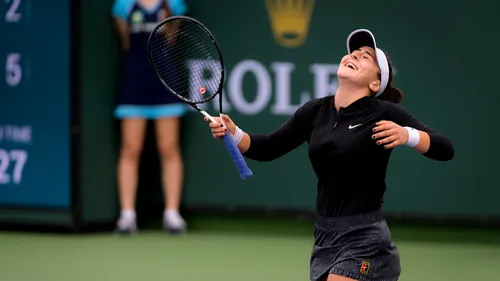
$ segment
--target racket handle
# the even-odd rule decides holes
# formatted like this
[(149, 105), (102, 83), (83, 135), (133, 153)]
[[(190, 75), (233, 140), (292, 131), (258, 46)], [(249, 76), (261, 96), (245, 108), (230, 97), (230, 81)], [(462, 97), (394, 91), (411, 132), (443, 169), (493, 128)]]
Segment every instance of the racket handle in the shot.
[(222, 139), (238, 170), (240, 175), (241, 179), (245, 180), (253, 176), (253, 172), (248, 168), (247, 164), (237, 146), (233, 139), (230, 135), (226, 135), (222, 137)]

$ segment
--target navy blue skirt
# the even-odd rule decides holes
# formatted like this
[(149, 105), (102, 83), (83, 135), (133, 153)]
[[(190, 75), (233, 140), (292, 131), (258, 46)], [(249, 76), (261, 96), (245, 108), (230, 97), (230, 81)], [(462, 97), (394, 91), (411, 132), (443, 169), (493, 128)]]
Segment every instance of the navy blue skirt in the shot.
[(139, 117), (153, 119), (168, 117), (176, 117), (184, 115), (187, 109), (187, 105), (185, 104), (167, 90), (156, 76), (152, 68), (146, 55), (144, 56), (129, 56), (125, 57), (121, 75), (120, 96), (119, 94), (118, 105), (115, 111), (116, 118)]

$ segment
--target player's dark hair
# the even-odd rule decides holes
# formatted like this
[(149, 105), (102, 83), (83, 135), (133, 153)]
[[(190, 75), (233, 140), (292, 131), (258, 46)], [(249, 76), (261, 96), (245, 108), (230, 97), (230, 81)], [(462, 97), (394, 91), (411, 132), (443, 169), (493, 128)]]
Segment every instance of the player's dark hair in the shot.
[[(383, 93), (377, 98), (388, 101), (397, 104), (401, 102), (403, 98), (403, 94), (402, 93), (399, 89), (392, 86), (393, 74), (392, 64), (390, 59), (386, 52), (384, 51), (385, 54), (388, 61), (389, 71), (389, 78), (387, 86)], [(381, 76), (380, 72), (378, 73), (379, 79), (381, 79), (380, 74)]]

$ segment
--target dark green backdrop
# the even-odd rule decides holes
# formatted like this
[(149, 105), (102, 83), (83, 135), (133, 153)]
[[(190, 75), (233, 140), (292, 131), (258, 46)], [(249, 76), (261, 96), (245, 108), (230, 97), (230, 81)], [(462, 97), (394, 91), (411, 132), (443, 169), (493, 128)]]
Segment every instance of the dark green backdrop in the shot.
[[(500, 195), (496, 161), (500, 155), (500, 135), (496, 130), (496, 108), (500, 101), (497, 84), (499, 58), (497, 54), (500, 26), (498, 15), (500, 4), (484, 0), (439, 2), (427, 0), (409, 3), (404, 1), (306, 1), (304, 6), (295, 6), (296, 1), (280, 1), (288, 5), (273, 5), (279, 1), (251, 0), (244, 1), (224, 0), (210, 1), (190, 0), (189, 13), (203, 22), (211, 29), (221, 46), (227, 67), (225, 90), (226, 110), (242, 129), (251, 132), (268, 132), (283, 123), (300, 104), (311, 98), (331, 94), (335, 89), (335, 66), (346, 52), (346, 38), (353, 29), (367, 28), (375, 33), (380, 47), (388, 51), (396, 69), (395, 83), (405, 94), (403, 105), (421, 120), (448, 136), (455, 143), (456, 157), (452, 162), (442, 163), (429, 160), (404, 147), (396, 149), (390, 162), (385, 212), (395, 214), (425, 216), (491, 217), (500, 215), (500, 206), (494, 203)], [(113, 222), (117, 216), (116, 165), (119, 138), (116, 122), (112, 115), (117, 91), (120, 51), (110, 18), (111, 0), (87, 0), (80, 3), (80, 35), (75, 50), (80, 57), (76, 83), (80, 93), (79, 126), (73, 128), (73, 134), (79, 137), (78, 158), (73, 160), (79, 173), (73, 175), (79, 184), (74, 219), (85, 223)], [(193, 112), (183, 120), (183, 153), (185, 157), (186, 182), (183, 203), (189, 210), (200, 207), (314, 210), (316, 182), (308, 161), (305, 146), (271, 163), (248, 162), (255, 175), (251, 180), (241, 181), (233, 164), (222, 143), (213, 140), (200, 114)], [(151, 209), (152, 203), (161, 204), (162, 198), (155, 144), (150, 129), (142, 161), (139, 208), (143, 213)], [(212, 103), (205, 109), (215, 115), (218, 108)]]
[[(277, 26), (285, 30), (298, 30), (301, 26), (286, 18), (290, 15), (304, 16), (303, 9), (296, 9), (292, 6), (282, 6), (270, 13), (264, 1), (240, 1), (218, 0), (217, 5), (204, 1), (192, 1), (191, 12), (212, 30), (220, 44), (227, 64), (226, 94), (232, 107), (229, 113), (238, 125), (248, 132), (268, 132), (286, 120), (292, 109), (276, 106), (288, 103), (278, 100), (288, 96), (292, 104), (300, 104), (302, 92), (307, 96), (329, 94), (328, 89), (321, 81), (321, 70), (334, 72), (335, 66), (346, 52), (346, 38), (351, 31), (358, 28), (368, 28), (376, 35), (379, 46), (388, 51), (397, 71), (394, 83), (406, 94), (403, 105), (422, 121), (445, 134), (453, 141), (456, 151), (455, 160), (447, 163), (434, 162), (413, 152), (408, 148), (398, 148), (391, 159), (388, 176), (388, 188), (385, 204), (385, 212), (418, 215), (489, 216), (500, 215), (500, 206), (496, 203), (500, 195), (496, 161), (500, 155), (499, 143), (500, 139), (495, 123), (498, 118), (494, 111), (500, 102), (496, 80), (500, 61), (496, 52), (500, 27), (498, 13), (500, 5), (493, 2), (481, 1), (380, 1), (316, 1), (310, 19), (307, 38), (303, 44), (293, 47), (282, 46), (274, 39), (269, 15), (279, 20)], [(212, 139), (200, 116), (193, 114), (184, 128), (186, 133), (185, 146), (187, 180), (184, 202), (186, 206), (292, 208), (314, 210), (315, 179), (307, 157), (305, 146), (271, 163), (248, 162), (255, 175), (250, 181), (241, 181), (222, 145)], [(256, 106), (253, 112), (245, 112), (238, 97), (239, 86), (249, 104), (262, 98), (262, 107)], [(241, 67), (255, 68), (239, 79)], [(294, 67), (287, 82), (286, 70), (289, 66)], [(216, 107), (211, 106), (207, 110), (216, 114)], [(269, 99), (264, 98), (269, 85)], [(300, 23), (301, 16), (294, 21)]]
[(116, 169), (118, 139), (116, 122), (113, 118), (113, 109), (117, 88), (117, 77), (120, 61), (118, 39), (111, 21), (110, 11), (113, 0), (92, 0), (88, 1), (80, 1), (81, 10), (80, 15), (80, 35), (79, 50), (80, 58), (78, 71), (80, 94), (80, 128), (78, 132), (80, 136), (79, 173), (80, 194), (76, 195), (81, 198), (80, 219), (84, 222), (106, 222), (114, 220), (117, 214)]

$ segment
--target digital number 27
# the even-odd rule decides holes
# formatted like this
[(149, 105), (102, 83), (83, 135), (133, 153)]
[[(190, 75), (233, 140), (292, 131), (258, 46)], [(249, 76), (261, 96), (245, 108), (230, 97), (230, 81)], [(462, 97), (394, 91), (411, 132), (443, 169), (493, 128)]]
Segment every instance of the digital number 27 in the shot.
[(0, 184), (9, 184), (11, 181), (11, 176), (7, 172), (11, 162), (14, 162), (14, 166), (12, 174), (12, 181), (14, 184), (18, 184), (22, 181), (23, 171), (28, 156), (26, 151), (22, 150), (15, 150), (7, 151), (0, 148)]

